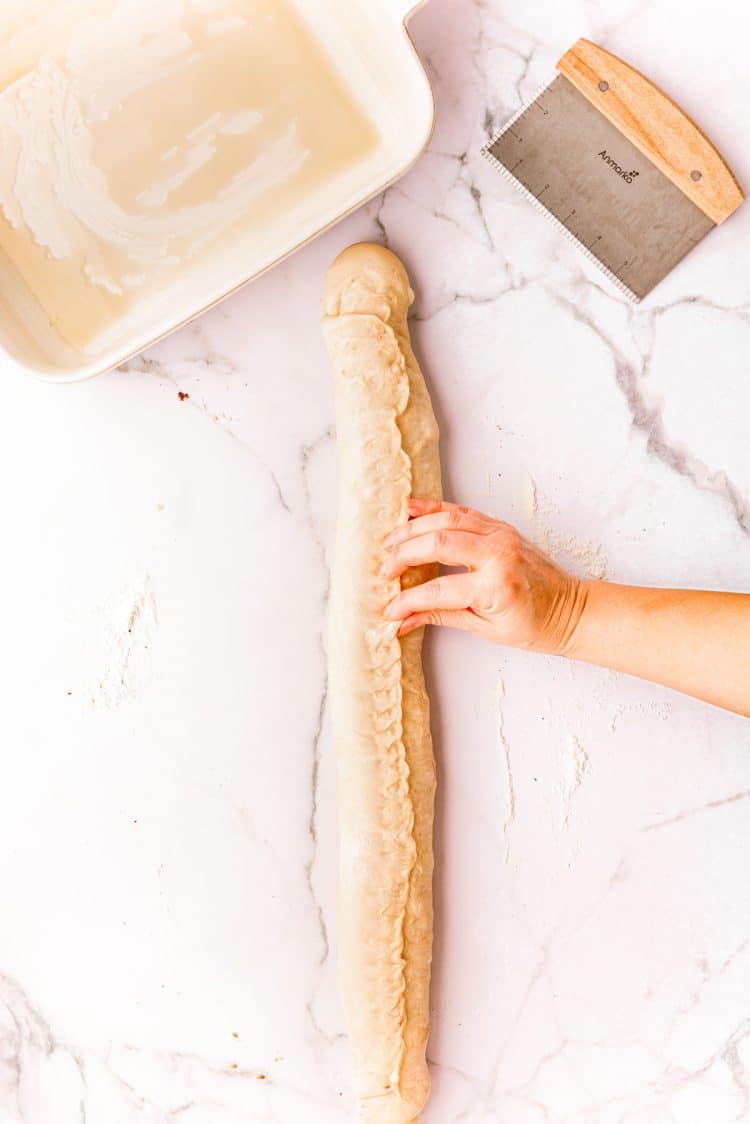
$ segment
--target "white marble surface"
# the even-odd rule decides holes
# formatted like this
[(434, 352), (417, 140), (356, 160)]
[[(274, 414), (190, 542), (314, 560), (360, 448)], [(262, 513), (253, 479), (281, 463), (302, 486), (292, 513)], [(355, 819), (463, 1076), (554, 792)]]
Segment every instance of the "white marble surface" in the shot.
[[(2, 478), (2, 779), (0, 798), (0, 1119), (35, 1124), (332, 1124), (355, 1119), (335, 972), (336, 822), (323, 634), (335, 497), (331, 383), (318, 332), (322, 273), (338, 249), (358, 238), (384, 238), (406, 258), (417, 288), (413, 333), (440, 414), (448, 494), (511, 520), (577, 567), (623, 580), (750, 588), (750, 207), (716, 232), (638, 309), (633, 308), (478, 157), (485, 136), (551, 75), (555, 57), (581, 33), (602, 41), (659, 80), (701, 121), (750, 184), (750, 14), (742, 0), (707, 7), (696, 0), (433, 0), (413, 19), (413, 36), (437, 91), (437, 128), (429, 151), (403, 181), (270, 274), (122, 370), (81, 386), (53, 387), (6, 375), (0, 430)], [(750, 1118), (750, 723), (616, 674), (493, 648), (459, 634), (432, 636), (428, 655), (441, 779), (437, 821), (437, 918), (431, 1047), (434, 1090), (424, 1124), (713, 1124)]]

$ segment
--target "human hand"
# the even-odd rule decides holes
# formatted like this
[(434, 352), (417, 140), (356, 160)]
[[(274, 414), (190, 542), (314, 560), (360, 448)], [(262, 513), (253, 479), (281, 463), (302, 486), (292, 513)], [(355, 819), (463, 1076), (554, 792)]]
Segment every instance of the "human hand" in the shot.
[(388, 578), (401, 577), (409, 568), (436, 563), (465, 568), (461, 573), (447, 574), (403, 590), (385, 609), (386, 618), (402, 622), (397, 633), (402, 636), (428, 623), (464, 629), (499, 643), (547, 653), (566, 654), (587, 601), (588, 585), (565, 572), (509, 525), (467, 507), (426, 499), (411, 499), (408, 506), (410, 521), (392, 531), (383, 542), (388, 553), (381, 573)]

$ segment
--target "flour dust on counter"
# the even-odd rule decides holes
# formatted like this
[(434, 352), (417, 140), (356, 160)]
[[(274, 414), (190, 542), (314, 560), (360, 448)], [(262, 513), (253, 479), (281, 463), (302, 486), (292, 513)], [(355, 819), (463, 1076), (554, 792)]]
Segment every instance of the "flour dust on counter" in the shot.
[(200, 262), (203, 249), (219, 240), (257, 233), (296, 206), (327, 179), (366, 158), (377, 141), (376, 129), (355, 101), (343, 95), (343, 81), (291, 0), (124, 0), (69, 0), (61, 5), (20, 5), (0, 16), (4, 50), (0, 70), (0, 249), (59, 333), (74, 349), (90, 349), (134, 304)]

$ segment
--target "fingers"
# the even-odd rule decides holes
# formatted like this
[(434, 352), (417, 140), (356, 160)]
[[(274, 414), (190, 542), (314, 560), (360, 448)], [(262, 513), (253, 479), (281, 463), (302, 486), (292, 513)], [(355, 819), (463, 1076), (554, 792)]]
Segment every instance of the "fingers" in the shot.
[[(449, 501), (430, 498), (410, 497), (407, 502), (409, 513), (415, 516), (443, 510), (450, 510), (473, 511), (476, 515), (484, 514), (462, 505), (456, 504)], [(486, 519), (491, 517), (484, 516)]]
[(481, 513), (464, 506), (443, 504), (436, 510), (422, 512), (422, 507), (413, 505), (434, 505), (437, 501), (420, 501), (409, 501), (410, 521), (394, 529), (384, 540), (385, 549), (391, 549), (405, 541), (420, 535), (447, 529), (460, 530), (486, 535), (495, 525), (495, 521)]
[(486, 545), (482, 536), (472, 533), (459, 531), (439, 530), (416, 538), (407, 540), (388, 553), (381, 569), (382, 576), (391, 578), (398, 576), (411, 567), (435, 563), (440, 563), (450, 566), (478, 567), (487, 557)]
[(464, 610), (434, 610), (412, 614), (404, 620), (398, 630), (397, 636), (401, 637), (405, 636), (419, 628), (429, 625), (437, 625), (459, 629), (483, 636), (489, 635), (486, 622), (470, 610)]
[(407, 503), (408, 511), (410, 517), (414, 517), (439, 511), (445, 506), (449, 506), (444, 501), (427, 498), (410, 498)]
[(468, 608), (471, 604), (474, 588), (474, 577), (469, 574), (458, 574), (441, 577), (401, 591), (385, 609), (384, 616), (389, 620), (403, 619), (414, 613), (435, 610), (458, 610)]

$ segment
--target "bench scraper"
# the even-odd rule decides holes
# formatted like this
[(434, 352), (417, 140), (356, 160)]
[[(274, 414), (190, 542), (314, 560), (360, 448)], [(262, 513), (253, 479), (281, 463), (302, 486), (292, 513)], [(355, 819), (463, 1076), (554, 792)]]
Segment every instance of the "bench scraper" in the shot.
[(716, 225), (725, 220), (745, 198), (727, 163), (695, 123), (646, 77), (608, 51), (581, 38), (557, 63), (558, 75), (530, 104), (522, 108), (482, 151), (486, 157), (536, 204), (632, 299), (639, 301)]

